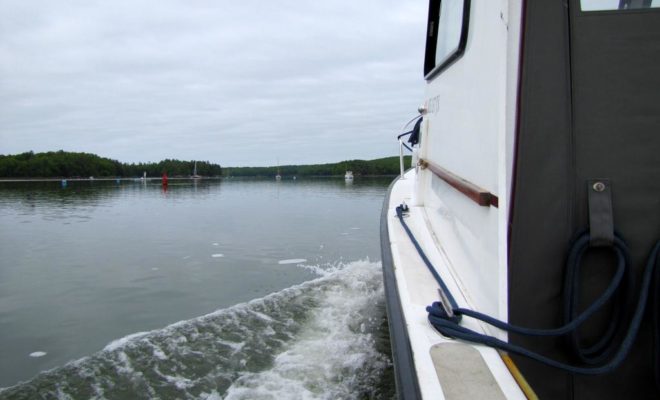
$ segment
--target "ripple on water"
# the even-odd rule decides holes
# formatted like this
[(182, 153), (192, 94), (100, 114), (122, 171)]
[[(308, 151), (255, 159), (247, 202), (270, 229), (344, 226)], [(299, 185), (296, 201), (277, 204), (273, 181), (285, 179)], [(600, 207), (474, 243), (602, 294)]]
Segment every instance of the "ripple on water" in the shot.
[(290, 259), (282, 260), (278, 261), (278, 264), (282, 265), (291, 264), (299, 264), (307, 261), (306, 259), (298, 258), (296, 259)]

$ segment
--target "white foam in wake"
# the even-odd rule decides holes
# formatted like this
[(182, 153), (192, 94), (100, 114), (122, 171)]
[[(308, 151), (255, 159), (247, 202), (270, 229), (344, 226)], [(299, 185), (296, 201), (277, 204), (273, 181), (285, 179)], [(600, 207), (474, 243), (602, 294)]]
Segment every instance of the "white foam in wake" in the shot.
[[(31, 380), (0, 390), (0, 398), (129, 398), (133, 397), (164, 398), (259, 399), (332, 399), (383, 398), (376, 384), (390, 365), (387, 355), (378, 350), (384, 318), (382, 277), (380, 264), (366, 261), (317, 266), (318, 278), (251, 301), (189, 320), (181, 321), (157, 330), (132, 334), (111, 342), (101, 351), (58, 368), (42, 373)], [(42, 357), (46, 352), (36, 351), (29, 356)]]
[(104, 351), (112, 351), (117, 349), (123, 346), (130, 341), (141, 337), (150, 333), (148, 332), (138, 332), (126, 336), (119, 339), (114, 340), (104, 347)]
[(224, 257), (224, 254), (216, 253), (218, 254), (212, 254), (211, 257), (215, 258), (219, 258)]
[(388, 366), (388, 359), (376, 349), (374, 337), (364, 325), (378, 325), (377, 299), (384, 295), (379, 274), (374, 273), (378, 263), (359, 262), (350, 264), (343, 272), (329, 275), (326, 279), (336, 279), (342, 283), (328, 285), (326, 290), (318, 298), (319, 304), (302, 330), (286, 349), (275, 357), (272, 368), (260, 372), (243, 374), (226, 392), (225, 400), (241, 400), (267, 398), (331, 399), (340, 398), (357, 398), (366, 376), (373, 377)]

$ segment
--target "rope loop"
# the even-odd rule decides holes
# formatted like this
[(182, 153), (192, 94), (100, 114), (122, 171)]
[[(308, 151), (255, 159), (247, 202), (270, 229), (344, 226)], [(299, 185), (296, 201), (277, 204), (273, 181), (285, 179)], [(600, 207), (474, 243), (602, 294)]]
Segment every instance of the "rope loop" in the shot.
[[(527, 357), (543, 364), (572, 373), (587, 375), (605, 374), (614, 371), (627, 356), (637, 337), (649, 295), (652, 290), (655, 334), (655, 373), (657, 384), (660, 389), (660, 313), (660, 274), (657, 267), (660, 263), (660, 240), (656, 243), (649, 255), (636, 304), (632, 298), (634, 282), (630, 271), (630, 252), (623, 238), (617, 233), (610, 247), (617, 261), (616, 271), (606, 289), (581, 313), (577, 312), (580, 293), (579, 275), (583, 257), (592, 246), (589, 234), (584, 232), (574, 240), (567, 258), (564, 293), (564, 325), (558, 328), (538, 329), (516, 326), (476, 311), (459, 307), (446, 285), (425, 254), (404, 220), (408, 206), (402, 205), (396, 208), (397, 217), (429, 270), (439, 285), (447, 304), (436, 302), (426, 307), (429, 321), (436, 330), (444, 336), (484, 345)], [(463, 316), (473, 318), (503, 330), (523, 335), (543, 337), (567, 336), (576, 355), (583, 365), (574, 365), (563, 363), (527, 349), (469, 329), (460, 324)], [(580, 326), (613, 299), (612, 321), (597, 343), (590, 346), (584, 346), (578, 331)], [(633, 314), (628, 314), (628, 310), (634, 310)]]

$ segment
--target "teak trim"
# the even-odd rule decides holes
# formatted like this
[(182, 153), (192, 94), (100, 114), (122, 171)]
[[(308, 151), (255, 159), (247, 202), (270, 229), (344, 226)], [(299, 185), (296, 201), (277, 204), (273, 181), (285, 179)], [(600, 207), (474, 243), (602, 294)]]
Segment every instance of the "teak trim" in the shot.
[(422, 169), (428, 169), (451, 186), (468, 197), (479, 205), (487, 207), (492, 206), (498, 208), (498, 197), (486, 190), (468, 181), (438, 165), (424, 159), (420, 159), (419, 164)]

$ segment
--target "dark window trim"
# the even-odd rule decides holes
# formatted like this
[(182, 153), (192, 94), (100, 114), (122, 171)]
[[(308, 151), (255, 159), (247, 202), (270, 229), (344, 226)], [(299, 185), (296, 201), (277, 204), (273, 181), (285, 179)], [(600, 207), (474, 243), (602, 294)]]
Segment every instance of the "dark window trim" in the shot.
[(463, 17), (461, 33), (458, 48), (451, 54), (439, 65), (435, 65), (435, 53), (436, 49), (440, 7), (442, 0), (430, 0), (429, 5), (429, 12), (427, 28), (427, 35), (424, 68), (425, 79), (430, 80), (446, 69), (463, 55), (465, 51), (467, 41), (469, 26), (471, 0), (463, 0)]

